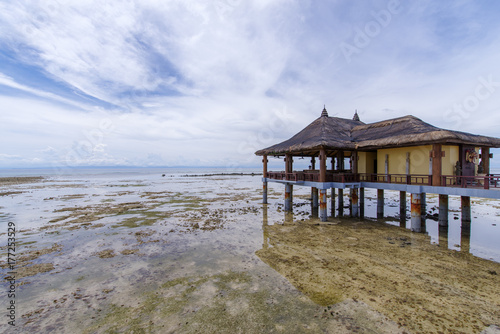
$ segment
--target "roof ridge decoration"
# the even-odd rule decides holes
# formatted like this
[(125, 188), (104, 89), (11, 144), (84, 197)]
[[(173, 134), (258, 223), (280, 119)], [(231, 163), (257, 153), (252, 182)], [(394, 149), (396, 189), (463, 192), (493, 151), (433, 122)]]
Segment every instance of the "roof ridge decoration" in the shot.
[(353, 117), (353, 120), (356, 121), (360, 121), (359, 114), (358, 116), (357, 110), (356, 108), (355, 113)]
[(321, 117), (328, 117), (328, 113), (326, 109), (326, 105), (324, 105), (324, 109), (322, 110)]

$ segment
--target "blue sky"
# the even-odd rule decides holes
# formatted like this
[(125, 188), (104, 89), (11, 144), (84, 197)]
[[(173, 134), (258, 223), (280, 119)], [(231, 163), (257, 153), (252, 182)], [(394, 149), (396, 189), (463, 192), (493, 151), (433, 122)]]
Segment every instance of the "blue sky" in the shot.
[[(439, 127), (500, 137), (500, 26), (498, 1), (263, 1), (224, 0), (204, 1), (77, 1), (59, 0), (33, 1), (21, 0), (0, 2), (0, 167), (100, 166), (176, 166), (180, 165), (237, 167), (260, 164), (260, 158), (253, 155), (256, 150), (287, 139), (318, 117), (325, 103), (330, 115), (350, 118), (357, 109), (361, 119), (366, 123), (411, 114)], [(493, 167), (500, 168), (500, 152), (494, 151)]]

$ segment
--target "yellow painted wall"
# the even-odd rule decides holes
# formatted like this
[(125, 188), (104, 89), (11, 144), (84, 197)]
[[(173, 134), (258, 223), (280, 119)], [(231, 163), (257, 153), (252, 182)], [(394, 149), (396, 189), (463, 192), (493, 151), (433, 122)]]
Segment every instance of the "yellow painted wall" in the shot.
[[(389, 174), (406, 174), (406, 153), (410, 152), (410, 174), (416, 174), (429, 175), (429, 155), (433, 145), (424, 145), (422, 146), (407, 147), (387, 149), (381, 149), (377, 151), (377, 163), (378, 173), (381, 174), (385, 173), (385, 157), (387, 153), (389, 156)], [(455, 165), (459, 158), (459, 150), (458, 146), (443, 145), (442, 149), (445, 153), (445, 157), (442, 158), (442, 175), (453, 175)]]
[(443, 145), (442, 149), (445, 153), (445, 157), (442, 158), (442, 175), (454, 175), (454, 168), (456, 164), (456, 163), (459, 159), (459, 147), (455, 146)]
[(359, 158), (358, 163), (358, 173), (374, 173), (374, 160), (377, 159), (377, 153), (375, 152), (359, 152), (358, 154)]
[(377, 166), (379, 174), (385, 174), (385, 166), (386, 154), (389, 154), (389, 174), (406, 174), (406, 153), (410, 152), (410, 174), (418, 174), (429, 175), (429, 153), (432, 149), (432, 145), (427, 145), (421, 146), (386, 149), (381, 149), (377, 151)]

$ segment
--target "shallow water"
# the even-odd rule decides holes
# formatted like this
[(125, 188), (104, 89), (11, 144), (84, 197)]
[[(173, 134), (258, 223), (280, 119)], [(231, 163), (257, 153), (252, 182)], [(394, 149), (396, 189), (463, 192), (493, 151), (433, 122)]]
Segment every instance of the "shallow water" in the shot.
[[(377, 262), (363, 257), (363, 245), (394, 245), (428, 258), (444, 267), (443, 259), (461, 269), (466, 278), (475, 270), (485, 275), (475, 279), (482, 282), (475, 294), (468, 295), (466, 301), (486, 315), (470, 319), (470, 327), (450, 322), (449, 329), (481, 329), (499, 322), (498, 305), (482, 297), (488, 293), (498, 293), (500, 266), (499, 201), (472, 200), (472, 220), (470, 233), (462, 233), (459, 217), (459, 198), (450, 197), (450, 226), (447, 234), (440, 233), (436, 221), (426, 220), (425, 233), (414, 233), (399, 227), (399, 193), (386, 192), (385, 224), (375, 221), (376, 193), (366, 189), (366, 220), (330, 217), (326, 226), (311, 215), (309, 188), (294, 187), (294, 215), (283, 213), (283, 185), (269, 183), (269, 205), (261, 205), (261, 176), (224, 176), (182, 177), (187, 171), (147, 170), (110, 171), (51, 176), (40, 182), (0, 186), (0, 191), (13, 193), (0, 198), (1, 240), (6, 240), (6, 222), (15, 222), (17, 231), (16, 328), (22, 332), (95, 332), (144, 330), (148, 332), (241, 332), (250, 333), (273, 332), (404, 332), (433, 328), (432, 321), (420, 323), (417, 319), (402, 320), (393, 307), (371, 296), (354, 294), (351, 286), (341, 288), (331, 281), (323, 281), (323, 276), (334, 277), (332, 269), (340, 275), (339, 269), (321, 261), (347, 261), (344, 255), (370, 264)], [(335, 254), (323, 246), (337, 235), (344, 236)], [(429, 212), (437, 205), (437, 198), (429, 195), (426, 202)], [(397, 276), (419, 287), (419, 277)], [(378, 232), (351, 236), (360, 227)], [(390, 299), (383, 285), (374, 285), (372, 290), (384, 291), (384, 298)], [(450, 286), (456, 283), (442, 280), (441, 284), (457, 294)], [(406, 306), (419, 315), (418, 303)], [(5, 247), (2, 243), (2, 264), (6, 261)], [(342, 274), (342, 279), (356, 275), (351, 272)], [(0, 328), (5, 331), (10, 326), (4, 321)], [(315, 281), (322, 281), (325, 287), (317, 288)], [(395, 260), (389, 266), (403, 266)], [(302, 235), (313, 241), (305, 244)], [(324, 241), (315, 246), (316, 239)]]

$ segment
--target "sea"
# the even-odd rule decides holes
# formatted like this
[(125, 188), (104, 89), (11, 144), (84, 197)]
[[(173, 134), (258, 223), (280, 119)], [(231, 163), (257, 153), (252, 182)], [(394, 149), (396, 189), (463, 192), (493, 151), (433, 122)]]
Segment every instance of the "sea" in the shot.
[[(497, 278), (500, 273), (500, 201), (471, 197), (472, 222), (465, 231), (460, 218), (460, 197), (450, 196), (448, 229), (444, 231), (433, 217), (438, 208), (438, 195), (427, 194), (427, 218), (423, 220), (421, 232), (411, 232), (410, 211), (403, 221), (399, 215), (399, 192), (385, 191), (385, 217), (377, 220), (377, 190), (365, 189), (365, 218), (350, 218), (346, 191), (342, 218), (328, 197), (328, 222), (320, 222), (310, 200), (311, 188), (294, 186), (292, 214), (284, 211), (284, 185), (270, 182), (267, 206), (262, 204), (261, 168), (161, 168), (96, 167), (92, 168), (1, 169), (0, 178), (43, 177), (0, 184), (1, 273), (15, 293), (0, 292), (5, 321), (0, 322), (0, 331), (8, 332), (9, 303), (15, 303), (14, 316), (18, 332), (57, 333), (146, 332), (170, 333), (355, 332), (396, 332), (403, 327), (413, 331), (440, 331), (443, 324), (464, 332), (484, 326), (483, 321), (497, 321), (491, 301), (477, 300), (498, 292)], [(455, 323), (462, 306), (471, 314), (469, 322)], [(437, 304), (435, 314), (419, 306), (424, 302)], [(398, 283), (412, 288), (395, 291)], [(449, 298), (462, 298), (449, 307)], [(15, 243), (15, 249), (6, 247), (9, 240)], [(10, 226), (16, 229), (10, 240)], [(469, 302), (478, 307), (471, 312)]]

